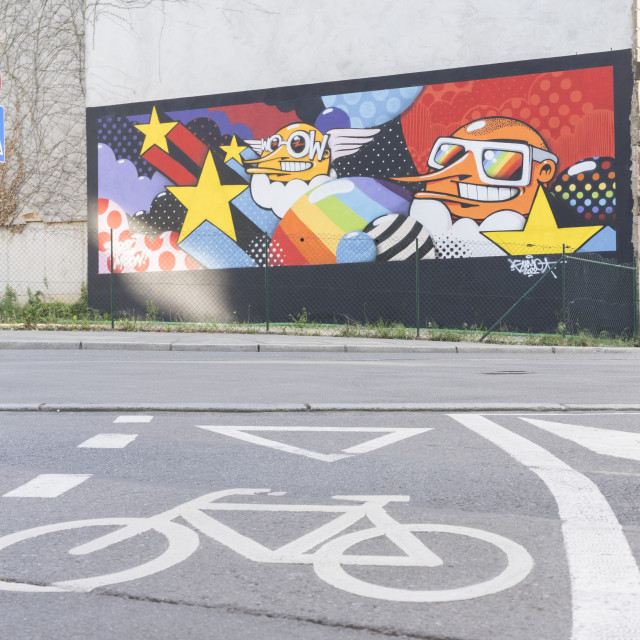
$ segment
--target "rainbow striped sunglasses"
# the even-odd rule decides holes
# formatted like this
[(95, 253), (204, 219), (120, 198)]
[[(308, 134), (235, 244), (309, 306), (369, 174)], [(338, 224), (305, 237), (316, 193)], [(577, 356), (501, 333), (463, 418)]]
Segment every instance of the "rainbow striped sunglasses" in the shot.
[(436, 170), (440, 170), (452, 165), (471, 151), (475, 159), (479, 176), (486, 184), (500, 186), (526, 186), (530, 184), (533, 161), (540, 162), (548, 159), (558, 163), (558, 157), (549, 152), (525, 143), (514, 143), (494, 141), (472, 140), (450, 137), (442, 137), (437, 139), (431, 151), (428, 162), (428, 166)]

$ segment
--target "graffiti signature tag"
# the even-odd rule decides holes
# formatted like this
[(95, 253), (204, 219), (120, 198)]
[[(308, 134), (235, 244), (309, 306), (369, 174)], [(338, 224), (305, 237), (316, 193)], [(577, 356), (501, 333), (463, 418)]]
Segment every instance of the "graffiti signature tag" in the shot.
[[(149, 258), (149, 253), (144, 249), (140, 250), (136, 250), (136, 240), (132, 239), (121, 242), (114, 246), (114, 266), (121, 266), (126, 269), (134, 269), (143, 265)], [(110, 250), (110, 243), (106, 242), (106, 249), (108, 253)]]
[[(549, 262), (548, 257), (540, 258), (535, 258), (531, 255), (527, 255), (524, 259), (508, 259), (510, 264), (510, 270), (531, 277), (545, 272), (550, 269), (556, 262)], [(556, 274), (552, 272), (552, 277), (557, 278)]]

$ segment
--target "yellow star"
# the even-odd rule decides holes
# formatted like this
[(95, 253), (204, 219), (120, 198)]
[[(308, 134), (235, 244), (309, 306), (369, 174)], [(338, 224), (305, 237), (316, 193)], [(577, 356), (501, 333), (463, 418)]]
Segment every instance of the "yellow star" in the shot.
[(140, 155), (144, 154), (148, 149), (155, 145), (164, 151), (168, 153), (168, 147), (166, 137), (169, 133), (178, 123), (174, 122), (160, 123), (155, 107), (153, 107), (149, 123), (140, 125), (133, 125), (145, 135)]
[(600, 230), (604, 226), (558, 228), (546, 194), (543, 188), (539, 186), (525, 228), (519, 231), (503, 231), (481, 232), (487, 237), (510, 255), (562, 253), (563, 244), (567, 253), (572, 253), (576, 251)]
[(175, 186), (166, 188), (188, 209), (185, 218), (178, 241), (180, 242), (205, 221), (209, 221), (236, 242), (236, 235), (229, 202), (246, 189), (249, 185), (221, 185), (219, 175), (210, 150), (206, 158), (197, 186)]
[(235, 134), (230, 145), (220, 145), (220, 149), (226, 152), (226, 154), (224, 162), (227, 163), (231, 158), (236, 159), (242, 166), (241, 152), (245, 150), (247, 146), (238, 145), (237, 140)]

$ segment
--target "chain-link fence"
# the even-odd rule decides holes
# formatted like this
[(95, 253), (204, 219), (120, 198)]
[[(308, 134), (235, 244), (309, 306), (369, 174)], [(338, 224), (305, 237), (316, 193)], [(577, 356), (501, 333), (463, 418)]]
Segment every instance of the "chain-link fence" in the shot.
[(87, 246), (86, 222), (48, 223), (37, 221), (14, 227), (0, 227), (0, 320), (7, 322), (25, 319), (25, 308), (30, 316), (32, 309), (48, 307), (50, 313), (63, 318), (86, 312)]
[[(402, 237), (358, 232), (342, 235), (300, 233), (244, 238), (239, 234), (233, 239), (220, 232), (184, 244), (177, 232), (166, 232), (152, 239), (142, 234), (102, 232), (86, 237), (85, 233), (67, 231), (64, 240), (42, 242), (31, 261), (43, 265), (43, 269), (22, 270), (7, 252), (6, 288), (0, 302), (0, 317), (7, 322), (30, 294), (51, 305), (56, 300), (79, 303), (67, 313), (112, 322), (134, 319), (186, 323), (245, 323), (271, 325), (275, 323), (361, 324), (396, 323), (415, 330), (436, 328), (527, 333), (588, 333), (613, 337), (637, 335), (637, 271), (633, 265), (621, 265), (592, 253), (559, 253), (557, 247), (508, 243), (501, 237), (499, 245), (476, 233), (477, 241), (419, 233)], [(78, 261), (86, 269), (82, 277), (76, 274)], [(11, 305), (8, 290), (18, 294)], [(82, 287), (88, 271), (87, 288)]]

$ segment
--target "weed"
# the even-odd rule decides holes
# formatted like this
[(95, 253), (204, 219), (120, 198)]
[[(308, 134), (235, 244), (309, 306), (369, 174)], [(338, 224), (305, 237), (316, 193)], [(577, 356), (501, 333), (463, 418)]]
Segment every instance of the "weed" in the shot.
[(302, 312), (296, 315), (296, 316), (289, 314), (289, 320), (294, 328), (299, 328), (304, 327), (308, 324), (309, 320), (307, 311), (305, 307), (303, 307)]
[(463, 341), (463, 336), (461, 333), (449, 330), (442, 329), (435, 331), (429, 331), (429, 340), (436, 341), (459, 342)]
[(159, 315), (159, 308), (155, 305), (153, 301), (149, 300), (145, 300), (146, 308), (146, 320), (149, 322), (154, 322), (158, 321)]
[(14, 321), (18, 316), (20, 308), (16, 291), (8, 285), (6, 285), (4, 294), (0, 299), (0, 319), (4, 321)]

